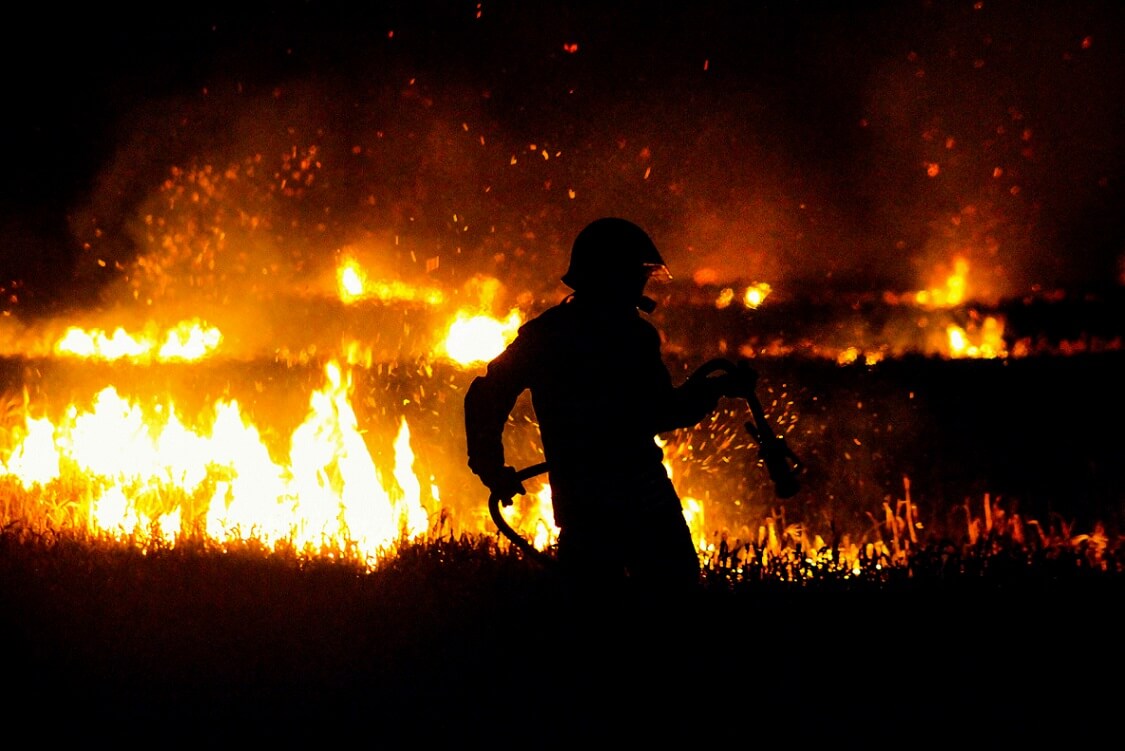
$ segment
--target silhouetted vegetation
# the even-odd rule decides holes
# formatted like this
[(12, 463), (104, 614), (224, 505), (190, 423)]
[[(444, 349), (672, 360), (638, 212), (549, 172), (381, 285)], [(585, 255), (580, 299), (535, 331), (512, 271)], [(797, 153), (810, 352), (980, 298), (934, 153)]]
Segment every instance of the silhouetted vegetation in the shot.
[[(934, 715), (1009, 707), (1052, 709), (1055, 723), (1074, 717), (1061, 701), (1076, 701), (1092, 713), (1109, 695), (1073, 685), (1072, 675), (1097, 655), (1100, 671), (1121, 663), (1108, 613), (1121, 593), (1120, 549), (1106, 547), (1093, 559), (1088, 546), (1022, 549), (996, 537), (958, 545), (948, 541), (916, 546), (908, 557), (864, 556), (847, 567), (812, 563), (801, 550), (708, 562), (698, 600), (663, 603), (621, 591), (597, 598), (569, 591), (550, 569), (528, 561), (498, 538), (485, 536), (408, 543), (370, 572), (351, 562), (263, 548), (253, 543), (136, 545), (11, 525), (0, 536), (0, 590), (8, 683), (16, 689), (15, 707), (58, 707), (78, 736), (116, 735), (115, 727), (164, 728), (182, 738), (282, 740), (344, 738), (361, 727), (373, 738), (476, 738), (493, 731), (547, 733), (547, 746), (599, 722), (643, 736), (706, 726), (721, 732), (815, 714), (809, 733), (847, 717), (883, 713), (884, 728)], [(643, 718), (629, 709), (637, 701), (646, 708)]]

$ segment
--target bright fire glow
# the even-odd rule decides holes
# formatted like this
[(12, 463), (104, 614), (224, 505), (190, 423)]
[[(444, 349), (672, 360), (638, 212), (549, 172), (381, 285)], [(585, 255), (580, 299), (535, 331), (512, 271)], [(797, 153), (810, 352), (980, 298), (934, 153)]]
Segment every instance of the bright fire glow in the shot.
[(339, 271), (339, 289), (341, 299), (345, 302), (350, 302), (361, 297), (363, 293), (365, 284), (362, 270), (354, 262), (348, 261)]
[(1003, 336), (1004, 330), (1002, 322), (994, 316), (987, 316), (980, 325), (968, 331), (961, 327), (951, 324), (946, 327), (950, 357), (958, 358), (980, 358), (989, 359), (1008, 356), (1007, 349)]
[(487, 315), (461, 311), (451, 325), (444, 343), (444, 349), (449, 358), (460, 365), (465, 366), (488, 362), (501, 353), (504, 349), (515, 337), (523, 321), (522, 315), (518, 309), (512, 309), (505, 319), (497, 319)]
[(374, 300), (382, 302), (414, 302), (430, 305), (442, 304), (444, 297), (440, 289), (416, 286), (401, 281), (372, 279), (355, 259), (349, 257), (344, 259), (336, 269), (337, 292), (340, 300), (347, 305), (367, 300)]
[(393, 468), (379, 469), (366, 445), (350, 401), (351, 379), (333, 362), (325, 366), (326, 385), (310, 395), (307, 416), (291, 435), (287, 461), (275, 461), (255, 426), (244, 417), (237, 401), (216, 401), (210, 424), (197, 428), (184, 423), (172, 401), (147, 406), (122, 397), (112, 385), (99, 392), (90, 407), (69, 406), (57, 424), (29, 414), (11, 436), (15, 439), (0, 464), (0, 475), (14, 479), (27, 490), (50, 496), (62, 490), (69, 498), (86, 499), (77, 512), (92, 531), (120, 537), (156, 535), (171, 542), (182, 532), (200, 532), (217, 541), (256, 539), (272, 545), (283, 543), (304, 551), (348, 550), (370, 564), (398, 541), (425, 533), (429, 516), (421, 501), (422, 485), (414, 473), (409, 425), (402, 419), (394, 444)]
[[(743, 292), (741, 298), (743, 305), (748, 308), (755, 309), (761, 305), (772, 290), (772, 286), (764, 282), (759, 282), (749, 285)], [(716, 309), (724, 309), (730, 306), (735, 299), (735, 292), (733, 288), (728, 287), (721, 290), (719, 296), (715, 302)]]
[(538, 550), (546, 550), (557, 541), (560, 530), (554, 520), (550, 484), (544, 481), (538, 490), (533, 490), (529, 483), (525, 483), (529, 493), (522, 497), (517, 497), (512, 505), (500, 508), (501, 514), (511, 527), (516, 530)]
[(150, 326), (141, 334), (131, 334), (122, 327), (118, 327), (110, 334), (101, 329), (85, 329), (74, 326), (69, 327), (53, 347), (54, 354), (61, 356), (102, 360), (161, 361), (197, 361), (215, 352), (222, 341), (222, 332), (197, 319), (182, 322), (162, 333)]
[[(500, 508), (501, 514), (511, 527), (516, 530), (537, 549), (546, 550), (557, 541), (560, 530), (554, 521), (551, 490), (548, 481), (535, 490), (531, 482), (525, 482), (528, 492), (525, 496), (518, 496), (510, 506)], [(706, 537), (703, 504), (692, 496), (681, 497), (684, 516), (698, 549), (703, 550), (706, 546)], [(666, 457), (663, 464), (668, 476), (672, 479), (672, 458)], [(663, 448), (668, 443), (657, 435), (655, 442)]]
[(743, 303), (747, 308), (755, 309), (761, 305), (770, 293), (772, 288), (768, 283), (761, 282), (748, 286), (743, 295)]
[[(692, 536), (696, 543), (697, 549), (703, 550), (706, 546), (707, 540), (704, 525), (704, 518), (703, 505), (695, 498), (681, 494), (682, 511)], [(669, 478), (674, 484), (672, 457), (666, 452), (663, 465)], [(654, 440), (663, 451), (669, 443), (657, 435)]]
[(960, 256), (953, 260), (953, 271), (945, 279), (943, 285), (915, 293), (915, 302), (919, 305), (925, 307), (951, 307), (959, 305), (965, 301), (967, 292), (967, 281), (969, 270), (969, 262)]

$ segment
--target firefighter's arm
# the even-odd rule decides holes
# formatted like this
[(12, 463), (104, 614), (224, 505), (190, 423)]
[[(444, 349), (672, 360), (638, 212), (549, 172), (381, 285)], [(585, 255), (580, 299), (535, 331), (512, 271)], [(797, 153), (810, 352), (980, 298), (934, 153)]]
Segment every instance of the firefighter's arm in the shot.
[(727, 373), (707, 376), (694, 374), (678, 387), (671, 387), (671, 396), (658, 432), (664, 432), (697, 424), (718, 407), (719, 400), (724, 397), (735, 397), (741, 395), (756, 382), (757, 374), (747, 367), (745, 371), (734, 374)]
[(473, 380), (466, 394), (464, 403), (466, 435), (469, 467), (489, 490), (507, 505), (513, 496), (526, 492), (514, 468), (506, 464), (502, 436), (508, 417), (525, 385), (510, 357), (503, 355), (490, 365), (486, 374)]

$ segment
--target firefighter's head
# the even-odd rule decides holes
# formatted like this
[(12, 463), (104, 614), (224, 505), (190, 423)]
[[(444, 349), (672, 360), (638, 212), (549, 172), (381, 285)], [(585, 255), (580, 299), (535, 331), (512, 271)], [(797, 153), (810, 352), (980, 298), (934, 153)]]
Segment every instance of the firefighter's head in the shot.
[(669, 271), (649, 234), (632, 222), (614, 216), (593, 221), (578, 234), (573, 244), (569, 267), (562, 280), (577, 293), (640, 300), (649, 279), (670, 279)]

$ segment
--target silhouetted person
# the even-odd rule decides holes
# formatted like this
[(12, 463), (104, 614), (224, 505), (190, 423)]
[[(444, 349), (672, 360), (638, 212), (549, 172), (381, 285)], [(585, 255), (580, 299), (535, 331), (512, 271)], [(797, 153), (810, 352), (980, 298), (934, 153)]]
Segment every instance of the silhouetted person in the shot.
[(464, 401), (469, 467), (506, 506), (513, 496), (526, 492), (513, 467), (506, 464), (501, 433), (520, 393), (529, 389), (548, 467), (555, 522), (560, 529), (557, 558), (563, 571), (594, 588), (614, 587), (626, 581), (662, 591), (689, 591), (700, 584), (699, 557), (655, 436), (697, 423), (714, 408), (727, 387), (728, 378), (690, 378), (677, 388), (662, 358), (659, 332), (638, 311), (652, 312), (655, 302), (643, 294), (650, 277), (668, 275), (664, 261), (645, 230), (621, 218), (602, 218), (588, 225), (575, 239), (568, 270), (562, 279), (574, 293), (521, 327), (517, 337), (470, 386)]

